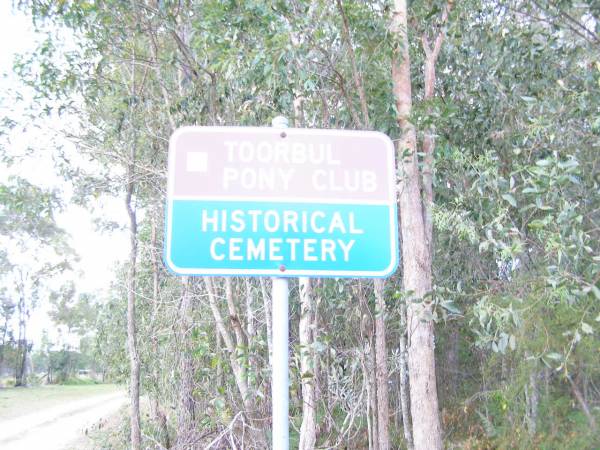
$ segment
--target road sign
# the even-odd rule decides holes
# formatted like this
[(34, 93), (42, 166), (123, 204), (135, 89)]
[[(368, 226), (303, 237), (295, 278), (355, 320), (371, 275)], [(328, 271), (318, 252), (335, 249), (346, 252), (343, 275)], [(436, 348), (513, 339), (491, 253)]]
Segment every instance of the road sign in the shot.
[(390, 275), (397, 266), (398, 252), (394, 148), (389, 138), (382, 133), (362, 131), (233, 127), (184, 127), (175, 131), (170, 140), (165, 251), (165, 261), (170, 270), (181, 275), (258, 275), (281, 276), (381, 277)]

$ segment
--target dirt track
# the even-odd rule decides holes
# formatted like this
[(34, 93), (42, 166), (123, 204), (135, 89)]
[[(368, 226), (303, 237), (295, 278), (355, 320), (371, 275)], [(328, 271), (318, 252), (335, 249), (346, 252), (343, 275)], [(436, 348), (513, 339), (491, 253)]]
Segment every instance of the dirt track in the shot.
[(115, 413), (126, 401), (126, 395), (122, 392), (98, 395), (81, 400), (67, 402), (61, 405), (45, 409), (12, 419), (0, 421), (0, 447), (4, 450), (31, 450), (35, 449), (54, 450), (62, 450), (81, 437), (88, 428), (102, 420), (106, 420), (110, 415)]

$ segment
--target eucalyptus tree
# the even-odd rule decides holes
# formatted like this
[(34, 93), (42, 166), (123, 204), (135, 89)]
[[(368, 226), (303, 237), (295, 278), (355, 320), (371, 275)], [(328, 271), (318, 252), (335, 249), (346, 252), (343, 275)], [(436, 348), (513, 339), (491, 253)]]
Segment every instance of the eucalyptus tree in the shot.
[[(492, 405), (499, 400), (492, 395), (483, 404), (482, 420), (490, 436), (497, 434), (512, 446), (526, 445), (540, 430), (552, 426), (539, 412), (568, 392), (593, 430), (595, 420), (581, 390), (596, 369), (586, 358), (594, 344), (593, 329), (596, 312), (597, 265), (594, 258), (597, 253), (598, 231), (592, 223), (597, 220), (597, 130), (595, 122), (598, 94), (596, 56), (597, 11), (592, 3), (516, 2), (505, 3), (483, 2), (478, 9), (466, 9), (457, 18), (459, 25), (448, 33), (448, 50), (441, 55), (440, 101), (432, 104), (442, 146), (436, 162), (438, 200), (445, 208), (434, 208), (434, 224), (441, 232), (436, 239), (441, 251), (434, 266), (439, 299), (455, 300), (471, 321), (461, 332), (464, 337), (473, 332), (485, 358), (481, 361), (483, 390), (499, 385), (502, 404), (511, 405), (509, 414), (499, 412)], [(523, 434), (508, 431), (520, 419), (526, 420), (528, 432)], [(429, 116), (419, 111), (416, 120), (425, 124)], [(457, 260), (446, 263), (442, 255), (455, 254)], [(490, 377), (487, 370), (496, 370), (500, 375)], [(582, 440), (588, 433), (579, 432)]]
[[(413, 101), (409, 31), (409, 11), (406, 0), (399, 0), (394, 3), (392, 14), (392, 32), (396, 38), (392, 66), (392, 76), (398, 122), (401, 133), (398, 145), (400, 174), (399, 197), (402, 236), (403, 288), (407, 293), (407, 316), (409, 384), (414, 446), (418, 449), (442, 449), (442, 434), (437, 395), (434, 348), (434, 328), (431, 303), (432, 285), (433, 224), (432, 219), (433, 194), (434, 130), (426, 128), (421, 146), (422, 162), (419, 161), (416, 128), (411, 119)], [(441, 14), (432, 36), (426, 27), (421, 33), (421, 41), (425, 55), (423, 79), (424, 91), (422, 100), (427, 101), (434, 97), (437, 61), (445, 35), (445, 27), (453, 2), (449, 0), (440, 6), (435, 5), (429, 16), (434, 17), (437, 9)]]
[(7, 294), (5, 288), (0, 291), (0, 320), (2, 320), (2, 324), (0, 326), (0, 333), (1, 337), (0, 346), (0, 366), (2, 366), (8, 353), (7, 350), (10, 350), (11, 344), (14, 338), (11, 323), (15, 310), (16, 305)]
[(65, 231), (56, 225), (54, 214), (62, 206), (56, 192), (42, 189), (19, 177), (9, 177), (7, 184), (0, 186), (0, 238), (5, 251), (2, 256), (2, 266), (1, 281), (5, 285), (4, 290), (6, 295), (16, 298), (16, 308), (18, 316), (18, 328), (16, 344), (15, 381), (16, 386), (27, 385), (27, 370), (31, 345), (28, 339), (28, 322), (33, 309), (37, 307), (40, 297), (49, 291), (52, 277), (70, 269), (69, 262), (74, 252), (67, 246)]
[[(77, 176), (82, 203), (104, 192), (127, 199), (132, 248), (129, 265), (119, 269), (111, 297), (100, 311), (98, 342), (114, 376), (135, 383), (138, 360), (140, 389), (150, 394), (152, 410), (146, 437), (148, 445), (264, 448), (268, 439), (270, 334), (268, 280), (174, 279), (160, 264), (167, 142), (173, 129), (181, 125), (266, 125), (274, 114), (290, 115), (295, 126), (373, 129), (385, 132), (397, 140), (403, 268), (387, 282), (323, 280), (291, 288), (292, 342), (291, 413), (299, 422), (301, 448), (350, 446), (382, 449), (404, 445), (419, 448), (442, 447), (436, 382), (457, 383), (457, 389), (439, 389), (444, 407), (465, 400), (460, 409), (462, 420), (476, 398), (482, 423), (494, 434), (493, 427), (508, 423), (513, 429), (523, 416), (534, 435), (541, 383), (575, 400), (591, 428), (595, 421), (589, 385), (596, 380), (594, 355), (597, 282), (597, 148), (598, 71), (595, 62), (597, 11), (589, 2), (400, 2), (335, 1), (250, 1), (26, 2), (41, 27), (44, 20), (69, 28), (82, 41), (63, 65), (49, 57), (59, 51), (56, 39), (34, 56), (44, 69), (41, 76), (28, 79), (41, 95), (62, 101), (83, 118), (82, 132), (75, 137), (80, 152), (101, 163), (99, 174), (81, 173), (65, 164), (65, 173)], [(510, 415), (494, 410), (491, 386), (514, 392)], [(126, 303), (137, 308), (129, 310), (131, 364), (124, 352)], [(394, 424), (389, 419), (388, 394), (398, 398)], [(401, 414), (405, 442), (396, 436)], [(400, 388), (389, 382), (400, 372)], [(498, 362), (500, 374), (486, 375)], [(444, 378), (435, 379), (436, 363)], [(37, 72), (20, 71), (25, 78)]]

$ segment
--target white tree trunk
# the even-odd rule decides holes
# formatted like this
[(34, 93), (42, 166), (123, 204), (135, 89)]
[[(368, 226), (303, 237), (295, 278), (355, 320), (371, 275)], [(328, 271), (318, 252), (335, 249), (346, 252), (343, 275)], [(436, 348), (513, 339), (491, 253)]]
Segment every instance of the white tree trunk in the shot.
[(407, 0), (395, 0), (392, 24), (392, 31), (396, 35), (398, 46), (394, 53), (392, 68), (393, 88), (397, 106), (398, 120), (402, 133), (398, 143), (400, 178), (400, 193), (399, 197), (402, 241), (403, 287), (407, 295), (408, 360), (410, 385), (410, 397), (414, 445), (416, 450), (436, 450), (442, 448), (441, 426), (439, 416), (435, 372), (434, 337), (434, 329), (431, 317), (431, 305), (427, 298), (431, 291), (431, 262), (425, 216), (426, 207), (421, 196), (421, 176), (417, 155), (416, 132), (409, 120), (412, 108), (412, 96), (410, 72), (409, 44), (407, 29)]
[(316, 441), (316, 404), (314, 380), (316, 375), (315, 371), (312, 331), (313, 303), (311, 281), (309, 278), (302, 277), (300, 280), (300, 303), (301, 309), (299, 327), (300, 361), (300, 368), (302, 399), (302, 422), (300, 432), (299, 450), (314, 450)]
[[(157, 247), (157, 222), (162, 214), (160, 207), (159, 210), (154, 212), (151, 231), (151, 247), (150, 252), (152, 267), (152, 275), (153, 285), (151, 327), (152, 332), (151, 343), (152, 352), (157, 356), (159, 353), (159, 347), (158, 336), (156, 328), (156, 323), (159, 312), (159, 292), (160, 288), (159, 269), (159, 251)], [(152, 381), (154, 385), (155, 392), (151, 396), (151, 413), (159, 431), (158, 442), (166, 448), (170, 448), (170, 442), (168, 433), (167, 420), (164, 410), (161, 408), (159, 399), (160, 387), (160, 363), (158, 360), (154, 362), (152, 370)]]
[(193, 324), (191, 319), (193, 310), (190, 292), (190, 282), (187, 276), (182, 278), (182, 290), (178, 326), (178, 337), (180, 344), (180, 374), (179, 397), (177, 439), (179, 446), (184, 447), (193, 441), (193, 433), (195, 426), (195, 404), (193, 396), (194, 382), (194, 373), (193, 358), (191, 344), (191, 335)]
[(412, 427), (410, 413), (410, 392), (408, 368), (407, 333), (406, 303), (403, 298), (400, 308), (400, 327), (401, 331), (400, 344), (400, 398), (402, 410), (402, 414), (403, 430), (404, 436), (408, 450), (413, 450), (414, 448), (412, 433)]
[(389, 412), (388, 379), (387, 356), (385, 330), (385, 313), (386, 311), (384, 293), (384, 288), (385, 282), (381, 279), (374, 280), (376, 304), (375, 327), (375, 347), (376, 361), (375, 368), (377, 384), (377, 412), (378, 438), (379, 450), (389, 450), (390, 446), (389, 435)]
[[(246, 372), (240, 363), (237, 353), (237, 345), (225, 324), (217, 303), (217, 299), (212, 280), (210, 277), (204, 277), (204, 279), (209, 301), (209, 305), (215, 320), (217, 330), (224, 342), (229, 356), (229, 360), (237, 387), (240, 394), (245, 411), (252, 425), (250, 432), (257, 448), (267, 448), (266, 439), (263, 428), (263, 424), (255, 419), (256, 411), (255, 395), (249, 388), (247, 383)], [(226, 280), (226, 296), (231, 295), (231, 284)], [(228, 301), (230, 310), (233, 303)], [(235, 324), (235, 319), (232, 319), (232, 323)]]
[(250, 281), (248, 278), (244, 278), (245, 295), (246, 303), (246, 325), (248, 360), (249, 369), (247, 372), (248, 386), (253, 390), (255, 383), (255, 381), (258, 375), (258, 367), (253, 347), (255, 336), (255, 317), (253, 307), (254, 299), (252, 291), (252, 286)]
[[(135, 126), (131, 118), (133, 135), (127, 162), (125, 205), (129, 219), (130, 251), (127, 281), (127, 337), (130, 366), (130, 408), (131, 446), (133, 450), (139, 450), (141, 446), (141, 434), (139, 405), (140, 373), (140, 360), (137, 347), (136, 324), (136, 280), (137, 248), (138, 244), (137, 237), (137, 221), (135, 208), (133, 204), (133, 196), (136, 176), (135, 167), (137, 156), (137, 136)], [(131, 96), (136, 96), (136, 57), (134, 52), (132, 60), (131, 83)], [(134, 111), (129, 111), (132, 116)]]
[(267, 333), (268, 356), (269, 372), (271, 372), (272, 366), (272, 334), (271, 311), (271, 300), (267, 292), (266, 282), (264, 278), (260, 277), (259, 280), (263, 302), (265, 321)]
[[(139, 450), (141, 447), (141, 437), (139, 403), (140, 363), (137, 346), (136, 327), (135, 319), (136, 281), (137, 239), (137, 224), (135, 212), (132, 207), (131, 203), (134, 179), (133, 169), (135, 162), (135, 150), (132, 148), (128, 170), (128, 184), (126, 196), (126, 206), (130, 221), (130, 248), (129, 267), (127, 281), (127, 334), (128, 350), (130, 362), (130, 415), (131, 437), (131, 446), (133, 450)], [(135, 144), (131, 147), (135, 148)]]

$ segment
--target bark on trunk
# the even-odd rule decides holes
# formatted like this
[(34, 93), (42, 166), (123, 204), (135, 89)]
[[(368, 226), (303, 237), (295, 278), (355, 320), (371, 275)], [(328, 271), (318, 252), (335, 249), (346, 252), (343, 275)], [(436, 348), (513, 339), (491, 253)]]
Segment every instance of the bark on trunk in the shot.
[(302, 401), (302, 422), (300, 430), (300, 435), (299, 450), (314, 450), (316, 441), (316, 404), (314, 384), (315, 377), (314, 356), (314, 352), (312, 346), (312, 317), (313, 303), (311, 281), (309, 278), (302, 277), (300, 280), (300, 305), (301, 309), (300, 313), (299, 332), (300, 356), (300, 366)]
[[(370, 382), (365, 383), (367, 396), (366, 401), (367, 408), (366, 415), (367, 424), (368, 442), (368, 450), (374, 450), (374, 442), (376, 441), (375, 432), (373, 427), (372, 410), (372, 405), (371, 400), (373, 396), (372, 389)], [(363, 376), (368, 380), (370, 380), (370, 374), (369, 367), (367, 361), (366, 355), (368, 354), (369, 350), (367, 342), (366, 341), (360, 354), (360, 358), (361, 366), (363, 372)]]
[(256, 358), (254, 355), (254, 350), (253, 348), (255, 336), (255, 322), (253, 306), (254, 300), (251, 283), (248, 278), (244, 278), (245, 295), (246, 303), (246, 326), (247, 342), (249, 358), (249, 369), (247, 374), (248, 384), (251, 390), (254, 386), (258, 375), (258, 366)]
[(134, 186), (134, 173), (136, 154), (136, 143), (134, 138), (131, 147), (127, 171), (127, 186), (125, 203), (130, 223), (130, 248), (129, 265), (127, 285), (127, 324), (128, 348), (130, 364), (130, 406), (131, 446), (133, 450), (139, 450), (141, 447), (141, 438), (139, 404), (140, 363), (137, 346), (136, 327), (135, 319), (136, 283), (137, 241), (137, 221), (135, 212), (132, 205), (132, 198)]
[(403, 299), (400, 308), (400, 326), (401, 330), (400, 345), (400, 397), (402, 412), (403, 432), (407, 447), (408, 450), (413, 450), (414, 446), (412, 432), (412, 426), (410, 414), (410, 392), (408, 366), (407, 331), (406, 304)]
[[(221, 386), (225, 384), (225, 376), (222, 364), (217, 364), (216, 371), (216, 377), (215, 379), (218, 386)], [(221, 336), (218, 331), (215, 335), (215, 354), (220, 358), (222, 353), (224, 353), (222, 347), (222, 340)]]
[[(155, 326), (156, 320), (159, 313), (159, 289), (160, 285), (157, 240), (157, 221), (161, 214), (160, 211), (155, 212), (154, 219), (152, 223), (151, 236), (151, 248), (153, 291), (152, 299), (153, 306), (151, 324), (153, 330), (152, 335), (151, 342), (153, 354), (158, 356), (159, 352), (158, 337)], [(153, 367), (152, 375), (155, 391), (151, 399), (151, 410), (153, 419), (156, 423), (159, 432), (158, 439), (160, 444), (166, 448), (170, 448), (170, 441), (168, 431), (166, 415), (160, 405), (159, 397), (160, 387), (159, 361), (156, 361)]]
[(371, 396), (370, 405), (372, 421), (372, 444), (374, 450), (379, 450), (379, 443), (378, 434), (379, 428), (378, 421), (378, 405), (377, 401), (378, 397), (377, 392), (377, 378), (376, 363), (377, 361), (375, 345), (373, 333), (373, 327), (372, 327), (369, 339), (369, 366), (368, 364), (369, 372), (368, 371), (369, 377), (368, 383), (371, 387)]
[[(525, 389), (526, 403), (527, 407), (526, 410), (526, 420), (528, 431), (531, 436), (535, 435), (537, 430), (538, 402), (539, 395), (538, 392), (538, 376), (537, 363), (534, 362), (529, 375), (529, 382)], [(525, 352), (526, 359), (530, 357), (529, 352)]]
[[(229, 360), (234, 376), (235, 382), (241, 397), (245, 412), (252, 426), (250, 430), (250, 434), (257, 448), (268, 448), (262, 422), (256, 420), (256, 410), (255, 397), (248, 388), (245, 370), (241, 365), (237, 356), (236, 344), (231, 334), (225, 325), (220, 311), (218, 307), (212, 279), (209, 277), (204, 277), (210, 307), (214, 317), (217, 329), (223, 340), (229, 355)], [(230, 289), (230, 285), (226, 283), (226, 290)], [(227, 291), (226, 295), (230, 294)]]
[(441, 425), (439, 415), (435, 372), (434, 329), (431, 317), (431, 305), (427, 298), (431, 291), (431, 255), (430, 248), (431, 236), (427, 236), (427, 211), (430, 205), (421, 196), (421, 175), (417, 154), (416, 131), (409, 119), (412, 107), (412, 96), (410, 72), (409, 45), (407, 29), (407, 0), (395, 0), (395, 9), (393, 14), (392, 31), (396, 34), (398, 46), (394, 52), (392, 66), (393, 89), (396, 101), (398, 120), (402, 135), (399, 140), (398, 145), (400, 176), (400, 193), (399, 197), (401, 221), (403, 277), (403, 287), (407, 294), (408, 359), (410, 383), (410, 397), (414, 445), (417, 450), (442, 449)]
[(8, 313), (5, 317), (5, 320), (3, 326), (3, 333), (2, 342), (0, 345), (0, 367), (4, 366), (3, 365), (4, 359), (4, 354), (6, 343), (6, 336), (8, 331), (9, 321), (9, 316)]
[[(424, 244), (420, 256), (411, 254), (410, 250), (403, 250), (405, 281), (405, 290), (414, 292), (414, 299), (407, 309), (407, 318), (409, 338), (408, 357), (410, 388), (410, 398), (414, 445), (415, 449), (442, 449), (442, 444), (435, 373), (434, 334), (433, 322), (428, 316), (431, 312), (431, 306), (424, 299), (431, 289), (430, 280), (425, 273), (420, 273), (420, 263), (425, 260), (425, 251)], [(415, 262), (405, 262), (410, 257), (415, 257)], [(410, 273), (419, 275), (410, 277)], [(407, 235), (412, 233), (407, 229)], [(408, 208), (406, 214), (410, 214)]]
[(387, 355), (385, 336), (385, 313), (386, 311), (384, 293), (384, 281), (381, 279), (374, 280), (376, 304), (375, 327), (375, 346), (376, 362), (375, 366), (377, 385), (377, 410), (378, 438), (379, 450), (389, 450), (390, 446), (389, 435), (389, 413), (388, 380)]
[(354, 86), (359, 96), (360, 103), (363, 120), (363, 122), (356, 124), (362, 127), (369, 129), (370, 125), (367, 99), (365, 93), (361, 75), (356, 62), (356, 57), (351, 37), (349, 21), (342, 4), (341, 0), (336, 0), (336, 4), (339, 12), (342, 18), (342, 35), (348, 48), (348, 53), (351, 65)]
[(25, 289), (23, 274), (24, 273), (20, 272), (19, 297), (18, 307), (19, 327), (17, 347), (17, 359), (15, 371), (15, 386), (19, 387), (28, 385), (25, 375), (25, 366), (27, 350), (26, 327), (28, 314), (26, 310)]
[[(427, 241), (430, 260), (433, 260), (433, 232), (432, 209), (434, 200), (433, 183), (435, 139), (435, 130), (434, 126), (430, 126), (425, 131), (423, 139), (423, 145), (424, 161), (422, 173), (423, 181), (423, 211), (425, 230), (425, 234)], [(425, 31), (422, 35), (422, 44), (425, 54), (424, 81), (424, 100), (427, 101), (433, 99), (435, 93), (436, 73), (435, 67), (445, 35), (443, 25), (447, 22), (449, 12), (453, 4), (453, 0), (448, 0), (442, 14), (440, 26), (434, 41), (432, 46)], [(428, 113), (432, 112), (428, 109)]]
[(187, 276), (182, 279), (182, 289), (180, 309), (178, 325), (178, 336), (181, 350), (180, 355), (180, 375), (178, 421), (177, 441), (179, 446), (184, 447), (194, 441), (193, 437), (195, 425), (195, 404), (193, 396), (194, 382), (194, 372), (192, 350), (190, 345), (191, 339), (192, 323), (191, 319), (192, 315), (192, 309), (189, 280)]
[(225, 290), (226, 298), (229, 314), (229, 318), (235, 335), (237, 347), (242, 347), (246, 345), (246, 341), (244, 338), (244, 333), (242, 327), (240, 316), (237, 310), (237, 307), (234, 300), (233, 289), (233, 283), (232, 278), (226, 276), (225, 281)]
[(569, 381), (571, 388), (573, 394), (579, 404), (587, 419), (590, 428), (593, 432), (597, 432), (598, 429), (595, 417), (590, 409), (577, 384), (570, 376), (567, 376), (567, 380)]
[(271, 312), (271, 300), (267, 293), (266, 283), (265, 279), (261, 277), (259, 280), (263, 302), (265, 321), (267, 332), (268, 357), (269, 369), (269, 373), (271, 373), (272, 367), (272, 335)]
[(25, 339), (19, 346), (21, 350), (19, 357), (16, 379), (15, 386), (18, 387), (28, 387), (27, 372), (27, 365), (28, 345)]
[(379, 450), (378, 429), (377, 385), (377, 372), (376, 368), (377, 362), (374, 333), (374, 318), (365, 294), (362, 281), (358, 279), (357, 293), (362, 312), (360, 329), (361, 333), (361, 337), (364, 343), (364, 357), (363, 370), (366, 381), (367, 403), (367, 423), (369, 435), (368, 437), (370, 450)]
[[(133, 204), (133, 197), (136, 176), (135, 167), (137, 156), (137, 134), (134, 122), (134, 109), (133, 103), (130, 108), (132, 131), (132, 136), (127, 164), (126, 177), (127, 182), (126, 186), (125, 205), (129, 219), (130, 248), (129, 265), (127, 281), (127, 337), (130, 366), (130, 404), (131, 449), (136, 450), (141, 449), (141, 436), (139, 402), (140, 376), (140, 362), (137, 345), (135, 304), (136, 300), (136, 292), (137, 237), (137, 221), (135, 208)], [(136, 58), (135, 50), (132, 59), (131, 82), (131, 95), (132, 99), (137, 93), (136, 76)]]

